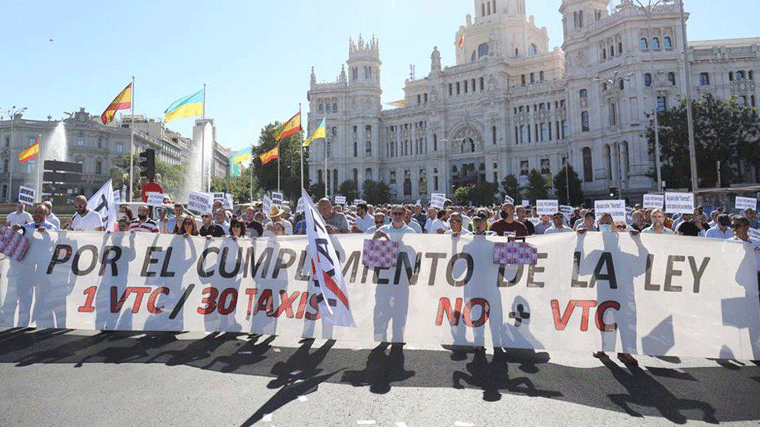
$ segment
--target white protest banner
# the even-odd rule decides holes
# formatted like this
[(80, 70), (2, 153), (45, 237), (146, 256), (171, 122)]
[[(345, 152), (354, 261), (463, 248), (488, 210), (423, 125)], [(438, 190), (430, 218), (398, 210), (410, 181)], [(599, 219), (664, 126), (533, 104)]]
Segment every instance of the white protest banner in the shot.
[(504, 199), (504, 203), (513, 204), (514, 204), (514, 199), (511, 197), (507, 195), (505, 195)]
[(612, 215), (614, 221), (625, 221), (626, 217), (626, 211), (625, 200), (596, 200), (594, 209), (597, 220), (600, 218), (601, 214), (608, 213)]
[(282, 193), (276, 192), (272, 192), (271, 195), (271, 204), (281, 207), (283, 203), (284, 198)]
[(234, 196), (231, 194), (227, 193), (226, 195), (225, 193), (224, 204), (224, 208), (230, 210), (232, 210), (234, 205)]
[(664, 195), (646, 194), (643, 197), (643, 205), (642, 205), (644, 209), (663, 209), (664, 205)]
[(572, 206), (562, 205), (558, 208), (560, 208), (560, 212), (562, 212), (565, 216), (569, 218), (573, 213), (574, 212), (574, 208)]
[(20, 203), (30, 206), (34, 205), (36, 195), (36, 191), (34, 188), (23, 186), (19, 186), (19, 190), (18, 199)]
[(163, 193), (151, 192), (146, 193), (146, 194), (148, 198), (147, 203), (148, 206), (156, 207), (160, 207), (163, 206), (164, 195)]
[(558, 200), (536, 200), (536, 213), (539, 215), (552, 215), (559, 211), (559, 205)]
[(530, 201), (528, 200), (522, 200), (521, 205), (524, 206), (530, 206)]
[(113, 231), (116, 230), (118, 208), (114, 198), (114, 193), (111, 178), (88, 200), (87, 205), (88, 209), (98, 213), (101, 217), (103, 221), (104, 229)]
[(341, 269), (340, 262), (322, 216), (306, 191), (302, 188), (302, 197), (306, 215), (306, 231), (312, 270), (312, 281), (315, 287), (320, 288), (318, 298), (320, 311), (327, 321), (336, 326), (356, 327), (350, 306), (349, 295)]
[[(561, 233), (528, 237), (526, 241), (540, 253), (537, 266), (493, 264), (493, 244), (507, 240), (499, 237), (461, 236), (456, 246), (447, 235), (402, 235), (397, 266), (364, 273), (361, 257), (365, 235), (330, 235), (343, 259), (337, 271), (343, 271), (356, 328), (335, 328), (320, 317), (319, 290), (303, 271), (311, 269), (307, 252), (308, 236), (287, 236), (274, 239), (210, 239), (146, 233), (26, 233), (32, 242), (23, 261), (0, 260), (0, 327), (24, 327), (97, 330), (240, 332), (300, 338), (466, 345), (588, 352), (600, 350), (650, 355), (760, 360), (760, 313), (753, 246), (746, 243), (678, 236), (587, 233)], [(414, 272), (415, 259), (422, 260)], [(34, 291), (34, 304), (27, 291)]]
[(201, 214), (211, 212), (211, 208), (213, 204), (213, 200), (212, 195), (208, 193), (191, 191), (188, 196), (188, 202), (187, 206), (188, 210), (194, 211)]
[(694, 193), (679, 193), (665, 192), (665, 199), (666, 213), (678, 214), (676, 213), (685, 214), (693, 214), (694, 206)]
[(340, 205), (345, 205), (346, 203), (346, 197), (341, 195), (336, 195), (335, 198), (335, 204)]
[(432, 193), (431, 195), (430, 206), (437, 209), (443, 209), (444, 206), (446, 201), (446, 194), (440, 193)]
[(735, 202), (735, 209), (742, 211), (748, 209), (752, 209), (753, 211), (757, 209), (757, 199), (753, 198), (741, 197), (737, 196)]

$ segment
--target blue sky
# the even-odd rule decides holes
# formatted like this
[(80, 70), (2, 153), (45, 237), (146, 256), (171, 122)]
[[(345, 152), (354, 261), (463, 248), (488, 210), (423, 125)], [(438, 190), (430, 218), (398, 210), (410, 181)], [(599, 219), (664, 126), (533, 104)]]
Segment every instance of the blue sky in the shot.
[[(136, 113), (158, 119), (171, 102), (207, 86), (207, 116), (216, 120), (218, 142), (235, 149), (257, 141), (261, 128), (274, 120), (284, 121), (297, 110), (299, 102), (305, 106), (311, 67), (315, 67), (318, 81), (334, 81), (347, 57), (348, 39), (362, 34), (366, 40), (374, 35), (379, 39), (382, 67), (383, 103), (402, 98), (404, 81), (409, 75), (409, 64), (416, 64), (417, 78), (428, 74), (433, 45), (440, 48), (444, 67), (454, 63), (454, 35), (468, 13), (473, 13), (473, 0), (398, 0), (158, 1), (50, 1), (0, 0), (0, 103), (3, 113), (13, 105), (28, 107), (26, 118), (43, 119), (51, 114), (55, 120), (81, 107), (98, 116), (111, 100), (135, 75), (136, 79)], [(690, 13), (689, 40), (759, 37), (760, 0), (734, 0), (728, 1), (686, 0), (686, 9)], [(551, 48), (561, 44), (561, 17), (558, 11), (561, 0), (527, 0), (528, 14), (536, 15), (536, 25), (548, 27)], [(170, 128), (191, 136), (192, 118), (170, 123)]]

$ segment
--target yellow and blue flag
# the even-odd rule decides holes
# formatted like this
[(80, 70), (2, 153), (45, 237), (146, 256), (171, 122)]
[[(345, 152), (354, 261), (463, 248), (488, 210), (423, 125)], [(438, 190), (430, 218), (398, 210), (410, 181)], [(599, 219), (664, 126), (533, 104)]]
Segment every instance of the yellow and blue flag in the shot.
[(303, 142), (303, 147), (308, 147), (314, 139), (325, 138), (326, 136), (326, 125), (324, 117), (322, 122), (308, 138)]
[(230, 157), (230, 165), (231, 177), (240, 176), (241, 172), (241, 168), (245, 168), (249, 167), (253, 157), (251, 148), (249, 147), (241, 150)]
[(165, 122), (167, 123), (171, 121), (193, 116), (201, 116), (203, 113), (203, 103), (204, 101), (203, 90), (196, 93), (178, 100), (171, 104), (164, 113), (165, 115)]

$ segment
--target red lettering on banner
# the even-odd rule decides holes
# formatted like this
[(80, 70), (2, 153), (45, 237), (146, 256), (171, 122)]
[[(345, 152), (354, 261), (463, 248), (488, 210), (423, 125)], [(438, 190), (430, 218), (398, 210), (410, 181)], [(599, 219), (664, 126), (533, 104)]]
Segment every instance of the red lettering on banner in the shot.
[[(115, 285), (110, 288), (110, 293), (111, 297), (110, 302), (110, 307), (111, 313), (119, 313), (124, 303), (132, 291), (132, 287), (127, 287), (124, 292), (120, 299), (118, 296), (118, 289)], [(117, 303), (117, 298), (119, 299)]]
[(247, 307), (246, 316), (248, 319), (251, 315), (253, 302), (254, 298), (257, 293), (258, 290), (254, 288), (249, 288), (245, 290), (245, 294), (248, 295), (249, 299)]
[(455, 303), (455, 308), (452, 312), (451, 304), (449, 298), (443, 297), (439, 300), (438, 312), (436, 319), (436, 326), (442, 326), (443, 317), (445, 314), (451, 327), (458, 325), (461, 315), (462, 304), (463, 302), (462, 298), (456, 298)]
[(300, 301), (298, 310), (296, 314), (296, 319), (302, 319), (304, 315), (305, 307), (306, 309), (306, 304), (309, 300), (309, 293), (304, 291), (301, 295), (301, 299)]
[(258, 302), (254, 310), (253, 315), (256, 315), (259, 311), (264, 310), (268, 316), (272, 314), (273, 310), (273, 295), (271, 289), (264, 289), (261, 294), (259, 298)]
[[(219, 314), (224, 315), (228, 315), (234, 311), (237, 305), (238, 293), (235, 288), (226, 288), (221, 294), (218, 301), (218, 310)], [(231, 297), (228, 305), (227, 302), (228, 297)]]
[[(489, 317), (490, 311), (490, 307), (488, 301), (484, 299), (480, 298), (473, 298), (466, 304), (464, 310), (463, 314), (464, 322), (467, 326), (472, 327), (479, 327), (485, 324)], [(476, 305), (481, 305), (481, 313), (480, 317), (477, 321), (473, 321), (471, 317), (471, 308)]]
[(617, 323), (607, 324), (603, 320), (606, 310), (611, 308), (617, 310), (621, 307), (619, 303), (615, 301), (607, 301), (599, 305), (597, 309), (596, 316), (596, 325), (599, 330), (605, 332), (611, 332), (617, 330)]
[(306, 312), (305, 314), (305, 318), (312, 321), (317, 320), (321, 318), (321, 314), (319, 310), (319, 300), (317, 294), (313, 294), (309, 300), (309, 304), (315, 311), (314, 313)]
[(293, 318), (294, 316), (292, 307), (292, 303), (297, 299), (300, 293), (299, 291), (295, 291), (292, 296), (288, 297), (287, 291), (283, 290), (279, 292), (281, 299), (282, 303), (281, 304), (274, 313), (272, 317), (279, 317), (284, 311), (287, 318)]
[(97, 286), (93, 286), (83, 290), (83, 294), (87, 296), (85, 303), (82, 306), (78, 307), (78, 312), (83, 313), (91, 313), (95, 311), (93, 304), (97, 289)]
[(591, 307), (595, 307), (598, 302), (590, 300), (589, 301), (583, 300), (578, 300), (580, 301), (575, 301), (575, 305), (583, 308), (581, 322), (581, 331), (588, 331), (588, 324), (589, 312)]
[(156, 307), (156, 300), (160, 294), (169, 295), (170, 291), (167, 287), (160, 287), (153, 291), (149, 297), (148, 304), (147, 308), (150, 313), (154, 314), (158, 314), (164, 311), (164, 307)]
[(132, 287), (132, 292), (137, 294), (133, 305), (132, 312), (133, 314), (137, 314), (140, 309), (143, 297), (147, 293), (151, 292), (151, 287)]
[(218, 290), (213, 287), (206, 287), (202, 292), (203, 295), (209, 295), (203, 298), (201, 303), (205, 305), (205, 307), (198, 307), (196, 311), (200, 314), (206, 315), (212, 313), (216, 310), (216, 300), (218, 296)]
[(555, 330), (561, 331), (565, 329), (568, 323), (573, 311), (575, 307), (575, 301), (569, 301), (564, 313), (560, 319), (559, 310), (559, 304), (558, 300), (551, 300), (551, 305), (555, 323)]

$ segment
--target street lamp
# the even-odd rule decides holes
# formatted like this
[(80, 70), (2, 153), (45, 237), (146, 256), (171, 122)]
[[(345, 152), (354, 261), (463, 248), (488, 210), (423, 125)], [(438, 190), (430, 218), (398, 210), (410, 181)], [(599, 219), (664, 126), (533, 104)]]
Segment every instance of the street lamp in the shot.
[(622, 199), (622, 173), (623, 171), (621, 159), (621, 146), (622, 126), (620, 114), (618, 114), (621, 99), (620, 94), (623, 90), (618, 88), (622, 82), (630, 80), (633, 73), (629, 73), (623, 76), (618, 76), (618, 72), (615, 72), (612, 79), (596, 76), (592, 80), (596, 82), (601, 82), (608, 85), (607, 88), (617, 92), (617, 104), (613, 112), (615, 115), (615, 123), (617, 130), (617, 135), (616, 150), (617, 164), (619, 169), (618, 178), (618, 194)]
[(688, 56), (688, 48), (686, 27), (683, 0), (679, 0), (680, 17), (682, 30), (683, 44), (684, 67), (686, 96), (687, 100), (687, 122), (689, 141), (689, 146), (691, 173), (691, 180), (692, 192), (696, 192), (698, 189), (695, 141), (693, 121), (691, 85), (690, 68), (690, 64)]
[(647, 17), (648, 29), (648, 46), (652, 79), (650, 81), (650, 85), (655, 87), (654, 90), (655, 93), (653, 97), (655, 105), (654, 110), (654, 122), (655, 144), (655, 154), (657, 181), (657, 185), (658, 191), (662, 191), (661, 161), (660, 150), (658, 116), (658, 104), (654, 77), (656, 74), (654, 63), (653, 49), (651, 43), (653, 35), (651, 18), (654, 10), (660, 4), (670, 3), (673, 0), (658, 0), (654, 3), (650, 0), (646, 6), (639, 0), (634, 0)]
[(17, 108), (14, 104), (11, 109), (6, 110), (7, 114), (8, 114), (11, 121), (11, 131), (9, 149), (9, 184), (8, 201), (12, 201), (13, 189), (13, 170), (14, 160), (13, 155), (14, 127), (15, 122), (16, 118), (21, 118), (23, 114), (27, 109), (27, 107)]

